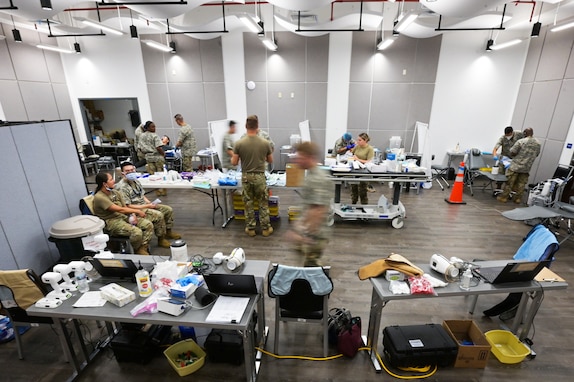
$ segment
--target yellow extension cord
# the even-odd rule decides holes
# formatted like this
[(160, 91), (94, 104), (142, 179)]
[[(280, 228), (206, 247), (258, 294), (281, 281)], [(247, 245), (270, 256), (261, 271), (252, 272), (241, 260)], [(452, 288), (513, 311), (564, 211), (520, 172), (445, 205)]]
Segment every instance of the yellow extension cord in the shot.
[[(421, 375), (415, 375), (403, 376), (396, 374), (389, 370), (382, 360), (379, 354), (376, 352), (376, 356), (379, 362), (387, 373), (392, 376), (399, 379), (418, 379), (427, 378), (435, 374), (437, 370), (436, 364), (431, 371), (431, 366), (421, 367), (398, 368), (404, 371), (422, 373), (428, 373)], [(327, 361), (343, 357), (343, 354), (339, 354), (326, 357), (316, 357), (293, 355), (277, 355), (258, 347), (254, 348), (266, 355), (279, 359), (295, 359), (315, 361)], [(372, 349), (368, 347), (360, 347), (358, 351), (369, 351)]]

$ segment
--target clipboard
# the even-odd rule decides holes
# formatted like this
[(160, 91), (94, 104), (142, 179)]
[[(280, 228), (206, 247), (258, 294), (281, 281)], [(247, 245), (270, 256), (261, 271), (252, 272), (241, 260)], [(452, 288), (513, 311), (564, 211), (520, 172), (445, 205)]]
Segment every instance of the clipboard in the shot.
[(544, 267), (535, 277), (534, 279), (539, 282), (565, 282), (565, 280), (561, 277), (546, 267)]

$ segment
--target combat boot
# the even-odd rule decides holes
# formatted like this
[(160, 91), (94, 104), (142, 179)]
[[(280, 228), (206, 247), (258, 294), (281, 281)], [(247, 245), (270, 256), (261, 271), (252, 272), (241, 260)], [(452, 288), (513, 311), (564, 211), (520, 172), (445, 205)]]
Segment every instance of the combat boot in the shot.
[(142, 255), (150, 256), (146, 246), (141, 246), (136, 250), (135, 254)]
[(175, 232), (174, 232), (170, 229), (169, 228), (166, 232), (165, 238), (168, 239), (174, 240), (181, 239), (181, 235), (179, 233)]
[(164, 248), (170, 248), (171, 244), (166, 238), (165, 236), (160, 236), (162, 237), (158, 237), (158, 246)]
[(270, 226), (266, 229), (262, 230), (262, 234), (265, 238), (266, 237), (270, 236), (273, 232), (274, 231), (272, 227)]

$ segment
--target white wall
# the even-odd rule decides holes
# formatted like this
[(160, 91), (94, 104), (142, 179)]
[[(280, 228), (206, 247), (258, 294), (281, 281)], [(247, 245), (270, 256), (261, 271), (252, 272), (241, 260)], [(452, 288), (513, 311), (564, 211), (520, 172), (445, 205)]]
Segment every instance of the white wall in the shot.
[(74, 113), (79, 141), (87, 141), (78, 99), (101, 98), (137, 98), (142, 120), (152, 119), (149, 97), (147, 88), (140, 42), (138, 39), (120, 38), (111, 38), (107, 36), (103, 39), (96, 37), (89, 37), (81, 39), (82, 55), (62, 55), (62, 59), (66, 76), (66, 80)]
[(329, 58), (328, 75), (326, 129), (325, 133), (326, 151), (334, 146), (335, 141), (343, 135), (347, 130), (348, 111), (349, 99), (349, 88), (352, 46), (352, 41), (353, 37), (351, 32), (340, 32), (338, 33), (331, 33), (329, 37)]
[[(448, 33), (443, 34), (431, 115), (429, 125), (431, 144), (431, 152), (436, 155), (435, 163), (441, 163), (447, 150), (452, 149), (459, 143), (461, 149), (477, 148), (487, 152), (491, 151), (498, 137), (502, 135), (504, 128), (510, 124), (516, 101), (528, 48), (528, 41), (500, 51), (485, 52), (488, 32)], [(513, 38), (507, 34), (505, 40)]]

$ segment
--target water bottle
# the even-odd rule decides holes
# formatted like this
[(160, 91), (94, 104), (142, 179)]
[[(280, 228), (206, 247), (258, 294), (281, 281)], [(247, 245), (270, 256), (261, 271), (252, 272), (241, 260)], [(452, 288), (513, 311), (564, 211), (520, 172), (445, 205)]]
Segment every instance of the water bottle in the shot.
[(78, 269), (74, 271), (74, 278), (75, 276), (78, 291), (82, 293), (89, 291), (89, 287), (88, 282), (87, 275), (83, 267)]
[(128, 218), (130, 224), (135, 225), (137, 224), (137, 219), (134, 213), (132, 213), (131, 215), (130, 213), (129, 220)]
[(149, 273), (142, 267), (140, 262), (138, 271), (135, 275), (136, 281), (138, 287), (139, 295), (142, 297), (148, 297), (152, 292), (151, 282)]
[(472, 273), (470, 268), (467, 268), (464, 272), (461, 278), (460, 284), (460, 288), (464, 290), (469, 290), (470, 288), (470, 284), (472, 277)]
[(166, 181), (167, 179), (167, 173), (168, 173), (166, 165), (164, 163), (163, 168), (163, 180)]

